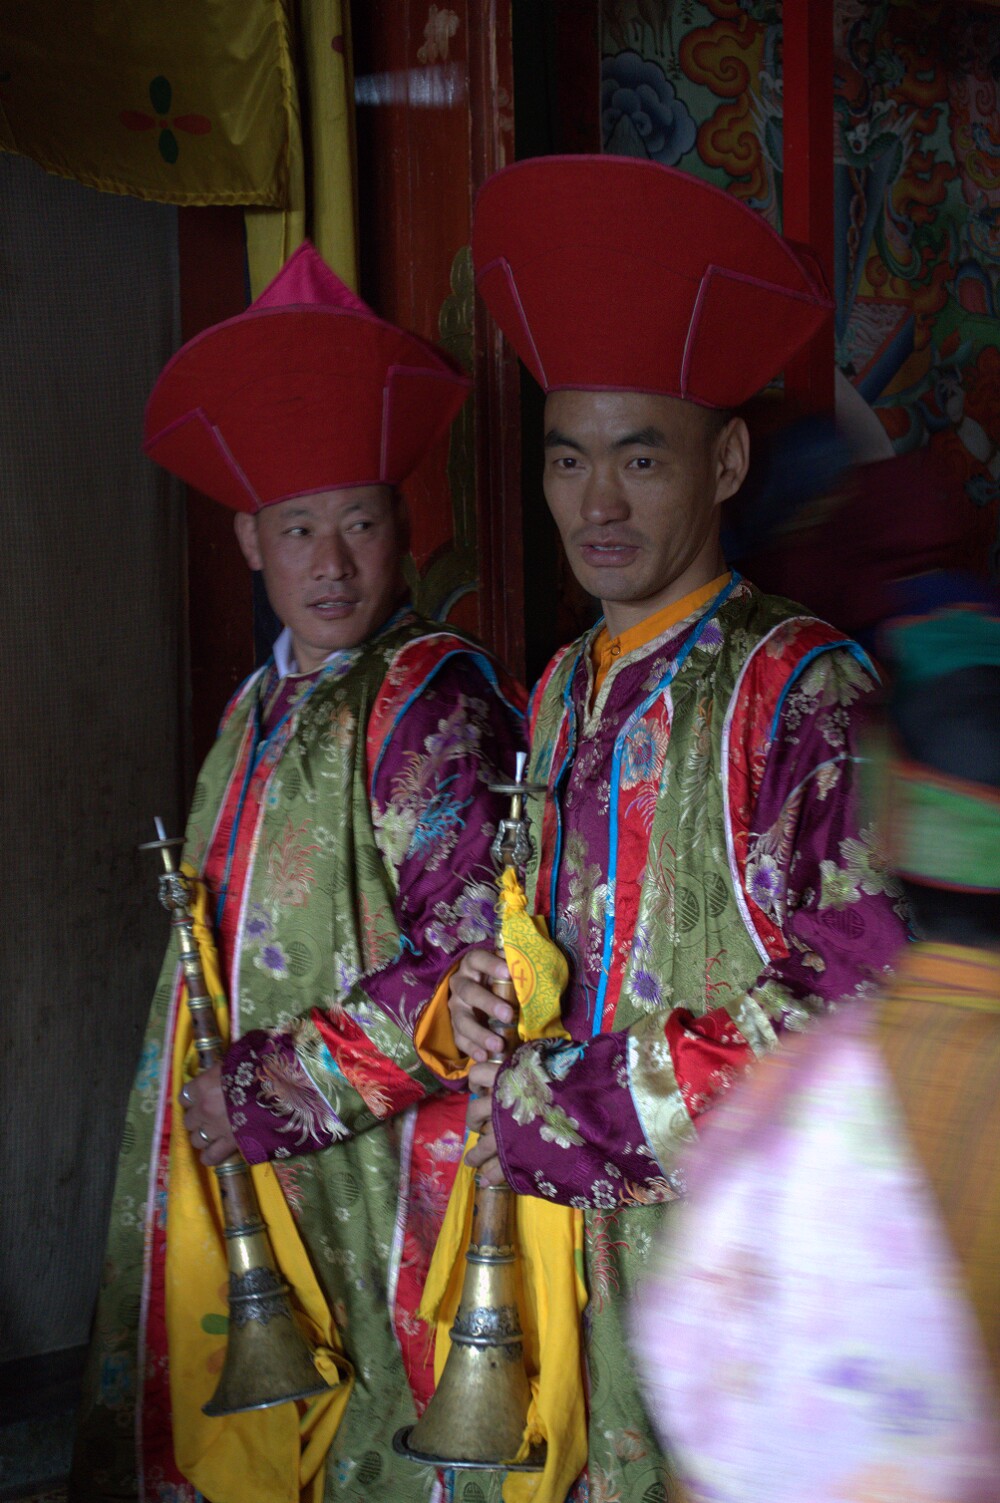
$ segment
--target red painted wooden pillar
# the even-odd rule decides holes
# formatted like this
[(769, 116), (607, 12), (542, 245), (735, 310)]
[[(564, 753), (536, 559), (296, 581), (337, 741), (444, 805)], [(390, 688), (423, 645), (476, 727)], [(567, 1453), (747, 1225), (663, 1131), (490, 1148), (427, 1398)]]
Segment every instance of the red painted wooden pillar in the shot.
[[(783, 229), (786, 236), (807, 246), (818, 259), (829, 289), (833, 287), (834, 256), (833, 125), (833, 0), (784, 0), (783, 15), (784, 170), (783, 175)], [(832, 412), (834, 403), (834, 334), (832, 317), (785, 372), (787, 402), (796, 414)]]
[[(190, 724), (194, 765), (198, 767), (214, 740), (220, 715), (235, 689), (253, 668), (252, 578), (239, 550), (233, 530), (233, 512), (187, 488), (187, 628), (191, 682)], [(182, 207), (178, 211), (178, 245), (181, 339), (185, 342), (209, 326), (242, 312), (245, 306), (245, 252), (242, 207)]]
[[(518, 360), (488, 316), (482, 300), (476, 296), (474, 312), (475, 337), (476, 469), (479, 568), (479, 635), (515, 675), (523, 678), (525, 669), (524, 584), (520, 468), (521, 458)], [(512, 20), (509, 0), (474, 0), (467, 8), (469, 31), (469, 117), (470, 154), (469, 177), (470, 232), (472, 207), (477, 191), (491, 174), (508, 164), (513, 143), (498, 123), (500, 91), (513, 98)]]

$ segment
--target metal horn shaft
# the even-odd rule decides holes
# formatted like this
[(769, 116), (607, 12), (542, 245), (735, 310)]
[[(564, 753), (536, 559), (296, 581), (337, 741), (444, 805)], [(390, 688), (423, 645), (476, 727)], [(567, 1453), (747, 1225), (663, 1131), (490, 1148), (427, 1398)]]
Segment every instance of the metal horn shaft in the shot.
[[(288, 1289), (277, 1268), (248, 1164), (237, 1152), (215, 1168), (222, 1203), (228, 1263), (229, 1330), (223, 1368), (215, 1392), (202, 1409), (207, 1416), (219, 1416), (268, 1407), (314, 1396), (327, 1390), (294, 1319)], [(164, 838), (162, 826), (157, 820), (159, 839), (139, 848), (160, 850), (165, 868), (159, 883), (159, 899), (169, 912), (178, 943), (200, 1069), (205, 1070), (221, 1060), (225, 1050), (207, 988), (191, 912), (191, 885), (177, 866), (173, 855), (181, 840)]]

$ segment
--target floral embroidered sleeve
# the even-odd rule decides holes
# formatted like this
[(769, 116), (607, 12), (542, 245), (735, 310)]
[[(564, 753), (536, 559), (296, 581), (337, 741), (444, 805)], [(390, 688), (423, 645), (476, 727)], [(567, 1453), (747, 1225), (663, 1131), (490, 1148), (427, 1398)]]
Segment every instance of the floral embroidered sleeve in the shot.
[(756, 1056), (771, 1049), (784, 1030), (801, 1029), (810, 1016), (842, 998), (865, 995), (885, 974), (906, 938), (897, 889), (875, 846), (872, 829), (859, 821), (857, 742), (858, 698), (868, 684), (843, 653), (835, 651), (811, 664), (786, 696), (761, 775), (741, 866), (745, 902), (770, 957), (747, 992), (703, 1013), (704, 999), (650, 1014), (631, 1027), (581, 1042), (545, 1042), (523, 1046), (497, 1076), (493, 1120), (499, 1155), (508, 1181), (516, 1190), (582, 1206), (603, 1207), (669, 1198), (683, 1190), (674, 1173), (676, 1156), (698, 1119)]
[(380, 760), (372, 794), (372, 817), (378, 851), (393, 879), (393, 924), (401, 937), (386, 960), (355, 979), (337, 1005), (326, 1000), (279, 1030), (248, 1032), (230, 1047), (223, 1066), (223, 1083), (234, 1133), (249, 1163), (313, 1152), (373, 1126), (442, 1087), (442, 1082), (422, 1063), (411, 1042), (414, 1023), (443, 978), (469, 948), (492, 942), (496, 883), (488, 850), (506, 802), (489, 791), (489, 784), (508, 779), (524, 738), (519, 720), (464, 658), (449, 661), (406, 710)]

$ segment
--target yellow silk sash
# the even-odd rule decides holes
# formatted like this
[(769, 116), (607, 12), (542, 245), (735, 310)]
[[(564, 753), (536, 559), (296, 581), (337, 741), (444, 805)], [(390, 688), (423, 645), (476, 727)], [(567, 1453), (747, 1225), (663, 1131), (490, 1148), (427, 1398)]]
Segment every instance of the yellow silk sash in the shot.
[[(583, 1272), (583, 1219), (580, 1211), (531, 1196), (518, 1196), (516, 1203), (523, 1301), (521, 1313), (525, 1360), (531, 1386), (532, 1399), (519, 1458), (526, 1456), (530, 1442), (547, 1441), (547, 1460), (542, 1474), (508, 1474), (503, 1485), (504, 1503), (561, 1503), (587, 1460), (587, 1429), (583, 1379), (581, 1316), (587, 1301)], [(505, 871), (500, 899), (502, 945), (520, 1005), (519, 1031), (522, 1039), (568, 1038), (560, 1022), (560, 998), (568, 977), (565, 959), (549, 938), (544, 919), (527, 914), (525, 896), (513, 872)], [(419, 1315), (436, 1328), (435, 1375), (439, 1379), (451, 1346), (449, 1332), (459, 1305), (471, 1220), (475, 1173), (461, 1162), (429, 1272)], [(476, 1135), (470, 1135), (467, 1147), (474, 1146)]]
[[(183, 1128), (177, 1097), (185, 1081), (198, 1071), (190, 1013), (183, 992), (175, 1032), (172, 1065), (173, 1128), (171, 1132), (167, 1199), (166, 1310), (174, 1448), (178, 1469), (213, 1503), (322, 1503), (325, 1458), (351, 1392), (353, 1373), (342, 1353), (334, 1322), (272, 1165), (254, 1166), (251, 1173), (278, 1267), (288, 1286), (318, 1369), (331, 1388), (313, 1400), (217, 1418), (204, 1417), (200, 1409), (214, 1391), (224, 1358), (228, 1276), (220, 1198), (215, 1173), (201, 1164)], [(229, 1019), (216, 949), (205, 920), (206, 892), (198, 881), (192, 915), (206, 980), (224, 1041), (229, 1039)]]

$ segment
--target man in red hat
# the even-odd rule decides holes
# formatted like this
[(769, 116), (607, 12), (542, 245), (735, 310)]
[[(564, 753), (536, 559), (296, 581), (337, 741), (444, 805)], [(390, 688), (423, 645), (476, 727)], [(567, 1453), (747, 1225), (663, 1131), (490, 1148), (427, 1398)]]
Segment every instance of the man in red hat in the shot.
[(685, 1188), (673, 1171), (678, 1150), (705, 1112), (753, 1059), (840, 997), (860, 995), (894, 958), (904, 934), (895, 894), (856, 808), (855, 721), (873, 674), (857, 646), (787, 601), (764, 595), (727, 568), (719, 544), (720, 505), (742, 485), (750, 446), (739, 406), (779, 372), (828, 315), (831, 306), (814, 262), (731, 196), (682, 173), (631, 159), (574, 157), (523, 161), (491, 178), (479, 196), (472, 244), (479, 289), (507, 337), (546, 392), (544, 489), (576, 577), (602, 602), (602, 622), (552, 660), (532, 698), (530, 781), (549, 785), (549, 798), (536, 811), (531, 894), (570, 962), (562, 1020), (571, 1040), (527, 1043), (498, 1069), (484, 1022), (510, 1013), (486, 988), (506, 967), (484, 949), (466, 953), (450, 986), (455, 1043), (472, 1059), (469, 1123), (483, 1134), (470, 1159), (489, 1181), (579, 1208), (585, 1217), (590, 1499), (674, 1499), (672, 1471), (646, 1418), (629, 1353), (624, 1313), (657, 1227)]
[[(470, 384), (435, 348), (373, 316), (306, 245), (246, 313), (196, 337), (164, 369), (146, 410), (145, 450), (160, 463), (236, 512), (236, 533), (251, 569), (259, 569), (283, 629), (268, 663), (236, 693), (196, 785), (184, 853), (207, 889), (233, 1038), (221, 1066), (186, 1081), (176, 952), (168, 954), (146, 1036), (123, 1147), (74, 1469), (74, 1497), (266, 1503), (279, 1499), (424, 1498), (425, 1477), (393, 1454), (390, 1438), (429, 1397), (432, 1381), (426, 1332), (414, 1319), (423, 1279), (462, 1146), (463, 1098), (444, 1094), (411, 1045), (412, 1022), (464, 947), (492, 936), (494, 883), (488, 845), (504, 806), (488, 785), (509, 776), (522, 735), (521, 693), (479, 646), (413, 613), (402, 576), (407, 527), (397, 488), (453, 420)], [(227, 1314), (223, 1265), (209, 1169), (238, 1149), (251, 1164), (273, 1163), (291, 1215), (277, 1261), (290, 1280), (297, 1257), (330, 1319), (315, 1321), (330, 1364), (353, 1371), (353, 1385), (326, 1456), (334, 1422), (321, 1400), (300, 1417), (293, 1406), (213, 1420), (200, 1414), (217, 1381)]]

